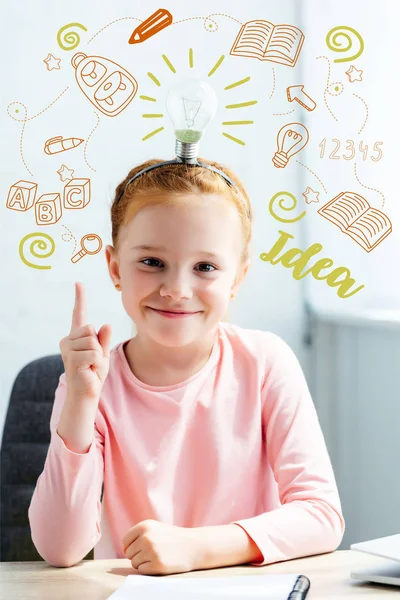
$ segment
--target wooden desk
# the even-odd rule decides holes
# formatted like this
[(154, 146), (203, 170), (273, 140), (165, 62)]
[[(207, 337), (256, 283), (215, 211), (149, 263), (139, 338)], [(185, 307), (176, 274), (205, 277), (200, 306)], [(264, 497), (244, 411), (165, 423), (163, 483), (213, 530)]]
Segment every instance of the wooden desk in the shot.
[[(104, 600), (122, 585), (125, 577), (133, 573), (129, 559), (110, 559), (112, 560), (83, 561), (74, 567), (66, 568), (55, 568), (44, 562), (0, 562), (0, 600)], [(325, 600), (338, 599), (345, 600), (355, 597), (360, 599), (369, 598), (378, 600), (399, 597), (399, 587), (362, 583), (350, 579), (350, 570), (354, 568), (366, 568), (386, 561), (353, 551), (338, 551), (332, 553), (259, 567), (250, 566), (230, 567), (172, 575), (164, 577), (222, 577), (228, 575), (241, 575), (263, 573), (303, 573), (311, 579), (311, 587), (306, 600)]]

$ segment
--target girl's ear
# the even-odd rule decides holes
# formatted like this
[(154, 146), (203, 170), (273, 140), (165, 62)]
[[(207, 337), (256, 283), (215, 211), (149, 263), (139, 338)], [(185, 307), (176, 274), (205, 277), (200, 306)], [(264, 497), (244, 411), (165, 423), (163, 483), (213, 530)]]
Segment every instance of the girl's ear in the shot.
[(106, 259), (109, 272), (112, 281), (114, 285), (120, 282), (119, 266), (117, 254), (115, 249), (112, 245), (107, 245), (105, 251)]

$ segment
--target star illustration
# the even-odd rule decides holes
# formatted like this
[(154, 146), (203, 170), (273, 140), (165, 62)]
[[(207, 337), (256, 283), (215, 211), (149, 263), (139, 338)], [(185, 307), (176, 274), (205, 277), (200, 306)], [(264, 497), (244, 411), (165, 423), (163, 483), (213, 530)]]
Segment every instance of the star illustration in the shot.
[(362, 81), (362, 75), (363, 71), (356, 68), (352, 65), (346, 73), (349, 77), (349, 81), (352, 83), (355, 81)]
[(60, 65), (61, 57), (60, 59), (56, 58), (51, 54), (49, 53), (46, 59), (42, 61), (45, 62), (47, 69), (48, 70), (50, 71), (55, 69), (58, 70), (60, 69)]
[(73, 178), (74, 170), (70, 169), (63, 164), (57, 172), (59, 175), (62, 182), (72, 180)]
[(309, 187), (307, 187), (304, 193), (301, 194), (305, 197), (305, 199), (307, 204), (314, 202), (318, 203), (319, 201), (319, 192), (314, 191), (314, 190)]

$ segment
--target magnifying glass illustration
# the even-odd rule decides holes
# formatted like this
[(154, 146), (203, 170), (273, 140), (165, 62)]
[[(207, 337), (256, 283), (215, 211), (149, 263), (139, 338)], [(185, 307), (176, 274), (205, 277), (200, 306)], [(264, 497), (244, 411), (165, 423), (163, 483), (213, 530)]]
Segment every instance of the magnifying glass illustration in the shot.
[(76, 263), (87, 254), (92, 255), (96, 254), (101, 250), (102, 246), (102, 241), (100, 237), (96, 234), (87, 234), (82, 237), (81, 242), (81, 247), (80, 251), (71, 258), (71, 262)]

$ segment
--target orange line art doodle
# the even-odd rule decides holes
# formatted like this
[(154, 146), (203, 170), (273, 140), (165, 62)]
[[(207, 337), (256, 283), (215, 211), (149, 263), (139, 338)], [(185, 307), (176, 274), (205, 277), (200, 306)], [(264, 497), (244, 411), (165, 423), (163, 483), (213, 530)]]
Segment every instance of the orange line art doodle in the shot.
[[(330, 82), (331, 69), (330, 62), (329, 58), (325, 56), (319, 56), (315, 58), (318, 59), (322, 58), (328, 61), (328, 74), (326, 84), (324, 91), (324, 102), (327, 109), (333, 118), (338, 122), (338, 120), (330, 108), (327, 102), (326, 95), (328, 93), (333, 96), (334, 95), (339, 95), (342, 93), (343, 89), (340, 92), (340, 85), (343, 88), (342, 84), (338, 82), (331, 85), (335, 87), (331, 92), (329, 88), (331, 87)], [(339, 93), (333, 93), (337, 91)]]
[(346, 73), (348, 76), (350, 82), (352, 83), (355, 81), (362, 81), (362, 76), (363, 70), (359, 70), (355, 67), (352, 65)]
[(92, 255), (96, 254), (101, 251), (102, 245), (102, 241), (100, 237), (96, 234), (91, 233), (83, 236), (81, 240), (81, 249), (71, 259), (71, 263), (76, 263), (83, 258), (86, 254)]
[(121, 66), (107, 58), (96, 56), (88, 56), (80, 51), (73, 56), (71, 62), (75, 70), (75, 75), (78, 85), (84, 94), (95, 107), (107, 116), (114, 117), (124, 110), (132, 100), (136, 94), (138, 87), (136, 79), (127, 71)]
[(361, 128), (358, 132), (359, 135), (362, 132), (366, 125), (369, 115), (369, 111), (368, 106), (364, 100), (364, 99), (357, 95), (358, 94), (353, 93), (353, 96), (357, 97), (358, 99), (362, 101), (366, 109), (366, 116), (363, 124)]
[(318, 203), (319, 201), (319, 192), (315, 191), (311, 188), (308, 185), (306, 189), (302, 194), (304, 197), (307, 204), (309, 204), (313, 202)]
[(62, 215), (61, 199), (59, 192), (44, 194), (38, 199), (35, 205), (35, 216), (37, 225), (49, 225), (57, 223), (60, 219)]
[(37, 183), (22, 180), (20, 180), (12, 185), (9, 190), (6, 205), (8, 209), (24, 212), (30, 209), (35, 202), (38, 185)]
[(62, 182), (68, 181), (73, 179), (74, 170), (72, 169), (68, 169), (68, 167), (65, 167), (67, 166), (63, 164), (57, 172), (59, 175)]
[(296, 162), (303, 167), (309, 171), (319, 182), (322, 186), (325, 192), (326, 194), (327, 192), (327, 190), (325, 186), (318, 176), (310, 169), (305, 165), (296, 159)]
[(299, 123), (289, 123), (280, 129), (277, 136), (277, 144), (278, 148), (272, 160), (275, 167), (280, 168), (286, 167), (290, 158), (302, 150), (309, 140), (309, 134), (307, 128), (303, 125)]
[(157, 10), (148, 18), (135, 28), (129, 39), (129, 44), (134, 44), (143, 42), (163, 29), (172, 23), (173, 19), (172, 14), (167, 10), (162, 8)]
[(84, 148), (84, 159), (87, 165), (92, 171), (97, 172), (89, 163), (87, 159), (87, 149), (88, 143), (92, 135), (97, 128), (100, 122), (100, 118), (98, 114), (94, 111), (94, 115), (95, 114), (97, 118), (97, 122), (95, 126), (90, 133), (86, 141)]
[(46, 67), (48, 71), (55, 70), (60, 70), (60, 65), (61, 59), (59, 59), (55, 57), (51, 54), (49, 53), (47, 57), (43, 61), (46, 65)]
[(392, 231), (392, 225), (390, 220), (384, 212), (371, 207), (367, 200), (363, 197), (353, 192), (342, 192), (317, 211), (319, 214), (333, 223), (344, 233), (349, 236), (362, 248), (367, 252), (370, 252), (378, 246)]
[(72, 240), (74, 240), (74, 248), (72, 252), (73, 255), (74, 253), (77, 245), (77, 241), (75, 237), (69, 228), (64, 225), (61, 225), (69, 232), (68, 234), (64, 233), (61, 237), (63, 241), (68, 242)]
[(80, 145), (84, 140), (79, 138), (63, 138), (63, 136), (57, 136), (46, 140), (44, 147), (44, 152), (48, 155), (50, 155), (72, 149)]
[(67, 184), (64, 188), (64, 208), (69, 209), (81, 209), (85, 208), (91, 199), (90, 179), (84, 178), (75, 178), (70, 181)]
[(251, 58), (256, 58), (262, 61), (269, 61), (288, 66), (294, 67), (298, 59), (305, 37), (303, 33), (299, 28), (287, 24), (275, 25), (265, 20), (254, 20), (246, 23), (242, 26), (230, 52), (231, 55), (244, 56)]
[(276, 78), (275, 69), (273, 66), (272, 68), (273, 82), (271, 94), (270, 93), (269, 99), (272, 99), (273, 95), (275, 91), (276, 85)]
[(376, 189), (365, 185), (361, 182), (359, 178), (357, 173), (356, 162), (354, 162), (354, 173), (357, 180), (360, 185), (366, 189), (368, 189), (372, 191), (374, 191), (381, 195), (383, 202), (381, 206), (381, 208), (383, 208), (385, 204), (385, 197), (383, 193)]
[[(47, 265), (37, 265), (28, 261), (24, 254), (25, 250), (25, 242), (32, 238), (39, 238), (32, 241), (29, 248), (31, 254), (36, 258), (42, 259), (50, 256), (54, 253), (55, 245), (53, 238), (46, 234), (41, 232), (35, 232), (25, 236), (21, 241), (19, 245), (19, 256), (24, 264), (32, 268), (41, 270), (46, 269), (51, 269), (51, 266)], [(48, 252), (44, 254), (38, 254), (37, 249), (43, 252)], [(50, 243), (50, 249), (48, 248)]]
[(309, 111), (313, 111), (317, 106), (315, 102), (309, 95), (304, 92), (304, 85), (294, 85), (296, 86), (291, 86), (286, 89), (287, 97), (289, 102), (297, 101), (304, 108)]

